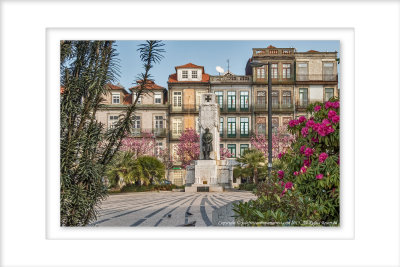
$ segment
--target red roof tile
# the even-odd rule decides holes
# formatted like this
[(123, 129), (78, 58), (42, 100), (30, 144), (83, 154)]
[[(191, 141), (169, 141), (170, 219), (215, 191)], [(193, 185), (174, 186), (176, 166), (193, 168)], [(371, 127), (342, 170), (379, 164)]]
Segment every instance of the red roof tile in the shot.
[(107, 89), (116, 90), (123, 90), (124, 88), (122, 86), (114, 85), (110, 83), (109, 82), (106, 86)]
[[(145, 89), (153, 90), (158, 89), (163, 90), (161, 89), (165, 89), (165, 88), (154, 83), (154, 81), (147, 81), (146, 86), (145, 84)], [(140, 85), (135, 86), (128, 89), (132, 90), (139, 89), (140, 87)], [(137, 83), (139, 84), (141, 81), (142, 80), (138, 80)]]
[(314, 50), (310, 50), (306, 52), (313, 53), (319, 53), (319, 51)]
[(132, 94), (126, 94), (124, 98), (123, 99), (123, 104), (132, 104)]
[(204, 73), (204, 66), (202, 66), (196, 65), (192, 63), (187, 63), (187, 64), (179, 66), (177, 66), (176, 65), (175, 70), (183, 68), (201, 68), (203, 73)]
[(277, 47), (270, 45), (266, 48), (269, 49), (273, 49)]
[(200, 81), (178, 81), (177, 78), (177, 74), (175, 73), (176, 74), (172, 74), (169, 76), (168, 83), (205, 83), (209, 81), (209, 74), (203, 73), (202, 76), (202, 80)]

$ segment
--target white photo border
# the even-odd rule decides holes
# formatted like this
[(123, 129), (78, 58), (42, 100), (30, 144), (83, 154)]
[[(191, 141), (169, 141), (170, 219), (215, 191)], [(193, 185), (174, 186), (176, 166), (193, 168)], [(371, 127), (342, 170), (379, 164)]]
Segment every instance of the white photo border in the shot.
[[(354, 238), (354, 95), (354, 29), (294, 29), (248, 28), (244, 29), (234, 28), (176, 28), (164, 29), (158, 28), (112, 29), (47, 29), (47, 76), (48, 116), (48, 153), (47, 162), (48, 172), (47, 181), (48, 185), (47, 198), (49, 206), (47, 213), (47, 237), (51, 239), (350, 239)], [(341, 192), (340, 227), (264, 227), (258, 228), (236, 227), (223, 227), (195, 228), (189, 229), (165, 227), (138, 227), (133, 229), (128, 227), (109, 228), (105, 227), (96, 227), (76, 228), (60, 227), (59, 185), (60, 181), (54, 178), (59, 176), (59, 133), (59, 92), (53, 89), (59, 87), (59, 46), (60, 40), (128, 40), (133, 36), (138, 40), (156, 39), (165, 40), (221, 40), (221, 34), (224, 40), (238, 40), (239, 35), (241, 40), (262, 40), (260, 36), (268, 36), (269, 40), (340, 40), (341, 45), (339, 53), (341, 60), (340, 86), (347, 90), (341, 90), (341, 147), (352, 147), (341, 154)]]
[[(1, 157), (0, 202), (0, 266), (161, 266), (208, 266), (212, 265), (233, 266), (400, 266), (400, 260), (400, 182), (399, 149), (400, 93), (399, 65), (400, 57), (400, 3), (394, 0), (302, 1), (285, 0), (279, 1), (179, 1), (150, 0), (146, 1), (103, 0), (95, 1), (46, 1), (0, 0), (1, 51), (0, 60)], [(97, 28), (170, 27), (206, 27), (211, 28), (222, 25), (237, 28), (267, 27), (277, 29), (299, 28), (354, 29), (355, 59), (355, 105), (351, 108), (355, 109), (355, 181), (354, 238), (343, 240), (129, 240), (59, 240), (48, 238), (46, 210), (50, 208), (46, 195), (48, 170), (46, 165), (46, 120), (50, 119), (46, 90), (48, 83), (46, 75), (46, 30), (60, 28), (78, 29), (82, 27)], [(347, 71), (341, 61), (341, 87)], [(354, 147), (342, 148), (342, 154)], [(116, 227), (108, 232), (119, 232)]]

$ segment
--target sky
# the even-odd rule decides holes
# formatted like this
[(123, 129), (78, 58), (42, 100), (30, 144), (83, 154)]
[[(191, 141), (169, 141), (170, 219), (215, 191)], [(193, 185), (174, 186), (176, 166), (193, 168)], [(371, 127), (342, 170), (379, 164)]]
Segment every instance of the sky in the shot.
[[(292, 47), (296, 48), (298, 52), (304, 52), (310, 50), (315, 50), (323, 52), (327, 51), (329, 52), (340, 51), (340, 40), (325, 40), (321, 41), (313, 40), (280, 41), (274, 40), (256, 40), (236, 41), (238, 40), (218, 41), (211, 40), (187, 41), (182, 40), (176, 41), (164, 41), (165, 45), (165, 50), (164, 57), (160, 63), (155, 65), (151, 72), (152, 77), (158, 85), (168, 88), (167, 83), (169, 75), (175, 73), (175, 66), (183, 65), (190, 62), (197, 65), (204, 66), (205, 72), (211, 75), (219, 75), (215, 67), (220, 66), (227, 72), (227, 61), (229, 58), (229, 71), (237, 75), (244, 75), (247, 61), (252, 55), (252, 48), (265, 48), (270, 45), (280, 48), (288, 48)], [(143, 71), (142, 64), (139, 57), (138, 45), (144, 42), (140, 40), (130, 41), (125, 40), (116, 42), (116, 48), (119, 55), (120, 72), (119, 83), (127, 89), (135, 85), (136, 77)]]

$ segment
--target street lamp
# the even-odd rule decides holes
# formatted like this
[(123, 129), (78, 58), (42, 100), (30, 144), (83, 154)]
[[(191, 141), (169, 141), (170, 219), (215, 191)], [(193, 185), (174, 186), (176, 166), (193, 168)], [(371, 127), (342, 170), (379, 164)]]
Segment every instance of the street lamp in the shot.
[(271, 175), (272, 163), (272, 89), (271, 68), (271, 64), (270, 62), (264, 63), (256, 61), (254, 61), (249, 64), (253, 67), (262, 67), (266, 65), (268, 66), (268, 177), (269, 179)]

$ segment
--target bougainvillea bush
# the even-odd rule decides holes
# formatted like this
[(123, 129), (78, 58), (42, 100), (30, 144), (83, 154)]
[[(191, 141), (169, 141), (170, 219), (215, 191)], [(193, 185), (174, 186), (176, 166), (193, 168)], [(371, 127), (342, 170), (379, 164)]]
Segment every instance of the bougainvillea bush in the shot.
[(277, 225), (287, 224), (292, 225), (339, 225), (339, 219), (340, 207), (339, 203), (340, 185), (340, 157), (339, 153), (340, 123), (340, 102), (336, 99), (332, 99), (328, 102), (311, 104), (307, 110), (307, 117), (303, 116), (289, 122), (288, 131), (296, 137), (288, 150), (278, 156), (284, 168), (274, 172), (271, 178), (257, 188), (257, 200), (242, 204), (236, 205), (237, 222), (252, 225), (263, 225), (262, 222), (273, 223)]

